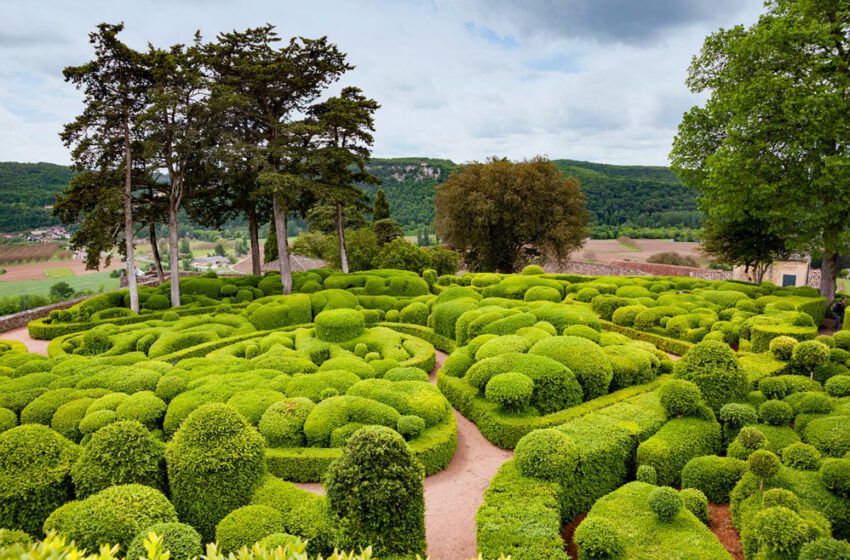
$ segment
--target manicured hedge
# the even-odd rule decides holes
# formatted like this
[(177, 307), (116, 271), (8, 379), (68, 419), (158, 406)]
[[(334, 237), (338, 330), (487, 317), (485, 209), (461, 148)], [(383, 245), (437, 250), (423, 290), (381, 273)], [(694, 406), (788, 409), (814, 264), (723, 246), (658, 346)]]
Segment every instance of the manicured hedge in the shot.
[(730, 494), (747, 469), (746, 462), (732, 457), (721, 457), (713, 455), (693, 457), (686, 464), (681, 473), (681, 482), (682, 488), (695, 488), (703, 492), (709, 501), (713, 503), (729, 503)]
[(678, 485), (681, 480), (682, 470), (692, 458), (719, 453), (721, 446), (721, 432), (719, 424), (713, 421), (694, 418), (672, 419), (654, 435), (637, 448), (637, 465), (650, 465), (656, 469), (658, 485)]

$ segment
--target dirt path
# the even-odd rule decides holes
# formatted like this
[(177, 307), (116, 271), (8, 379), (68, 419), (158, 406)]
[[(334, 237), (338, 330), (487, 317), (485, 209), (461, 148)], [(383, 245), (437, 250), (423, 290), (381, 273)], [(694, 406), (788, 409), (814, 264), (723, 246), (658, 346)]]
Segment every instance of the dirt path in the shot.
[(27, 327), (26, 326), (0, 333), (0, 339), (13, 340), (25, 343), (30, 353), (37, 353), (46, 355), (49, 342), (48, 340), (37, 340), (30, 337)]
[(739, 535), (733, 525), (730, 510), (728, 504), (709, 504), (709, 528), (715, 535), (724, 547), (735, 560), (744, 560), (740, 539)]
[[(454, 410), (458, 425), (458, 443), (457, 450), (448, 468), (425, 479), (425, 518), (428, 553), (431, 560), (456, 560), (460, 558), (474, 558), (477, 553), (475, 514), (482, 503), (484, 492), (501, 465), (512, 456), (514, 452), (496, 448), (484, 438), (473, 423)], [(319, 483), (297, 484), (300, 488), (323, 495), (324, 490)], [(431, 382), (435, 383), (436, 374), (447, 355), (437, 351), (437, 364), (431, 375)]]

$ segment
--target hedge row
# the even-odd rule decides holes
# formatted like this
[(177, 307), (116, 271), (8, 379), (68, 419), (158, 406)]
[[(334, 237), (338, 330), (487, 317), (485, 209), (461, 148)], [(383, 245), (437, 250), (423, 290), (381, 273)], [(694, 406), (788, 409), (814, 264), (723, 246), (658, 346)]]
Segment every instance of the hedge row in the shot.
[(601, 327), (606, 330), (620, 333), (634, 340), (646, 341), (651, 343), (661, 350), (679, 356), (683, 355), (695, 345), (688, 342), (675, 339), (618, 325), (608, 321), (600, 320)]

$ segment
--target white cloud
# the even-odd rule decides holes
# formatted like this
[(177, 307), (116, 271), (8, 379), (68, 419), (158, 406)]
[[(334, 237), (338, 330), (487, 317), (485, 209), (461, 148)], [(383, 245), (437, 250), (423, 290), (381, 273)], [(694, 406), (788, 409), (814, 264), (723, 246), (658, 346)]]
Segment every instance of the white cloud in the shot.
[(62, 126), (80, 110), (79, 94), (61, 80), (62, 67), (86, 61), (91, 55), (87, 34), (101, 21), (125, 21), (124, 40), (138, 48), (189, 41), (197, 28), (209, 39), (218, 32), (270, 23), (277, 25), (281, 36), (329, 36), (357, 67), (343, 82), (357, 85), (383, 105), (378, 114), (375, 153), (379, 156), (432, 156), (464, 161), (496, 155), (521, 158), (539, 154), (612, 163), (665, 164), (680, 113), (699, 100), (683, 86), (687, 65), (706, 35), (720, 26), (753, 21), (761, 8), (760, 0), (710, 2), (703, 0), (683, 3), (678, 0), (564, 0), (431, 2), (408, 0), (323, 0), (311, 2), (256, 0), (246, 2), (149, 0), (130, 3), (95, 0), (82, 2), (5, 0), (0, 6), (0, 19), (6, 23), (0, 42), (0, 160), (69, 162), (68, 154), (57, 137)]

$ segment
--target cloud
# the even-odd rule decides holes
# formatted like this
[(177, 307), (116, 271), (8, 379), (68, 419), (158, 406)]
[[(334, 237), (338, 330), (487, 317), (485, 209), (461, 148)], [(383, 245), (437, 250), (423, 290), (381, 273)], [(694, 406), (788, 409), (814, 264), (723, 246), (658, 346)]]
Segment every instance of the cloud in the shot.
[(282, 37), (326, 35), (344, 51), (355, 68), (328, 92), (332, 94), (344, 85), (356, 85), (382, 105), (376, 115), (375, 156), (435, 156), (461, 162), (496, 155), (518, 159), (538, 155), (614, 163), (665, 165), (680, 114), (701, 99), (688, 93), (684, 81), (690, 58), (700, 48), (704, 36), (722, 26), (753, 21), (761, 9), (761, 0), (630, 0), (529, 0), (522, 2), (503, 0), (390, 0), (283, 2), (278, 0), (204, 1), (141, 0), (133, 3), (105, 0), (88, 0), (84, 3), (65, 0), (5, 0), (0, 3), (0, 20), (7, 23), (0, 39), (0, 160), (70, 162), (57, 134), (81, 109), (80, 94), (62, 80), (62, 67), (83, 63), (91, 57), (88, 35), (100, 21), (125, 22), (124, 41), (141, 50), (150, 42), (160, 46), (189, 41), (197, 28), (210, 40), (219, 32), (273, 23)]
[[(467, 0), (467, 8), (479, 14), (483, 23), (473, 24), (489, 30), (495, 36), (515, 34), (524, 37), (554, 37), (566, 39), (591, 39), (602, 42), (618, 42), (628, 44), (645, 44), (663, 40), (671, 30), (690, 25), (716, 22), (747, 7), (747, 3), (738, 0), (526, 0), (519, 2), (512, 0)], [(485, 23), (494, 27), (485, 27)]]

